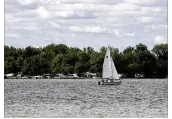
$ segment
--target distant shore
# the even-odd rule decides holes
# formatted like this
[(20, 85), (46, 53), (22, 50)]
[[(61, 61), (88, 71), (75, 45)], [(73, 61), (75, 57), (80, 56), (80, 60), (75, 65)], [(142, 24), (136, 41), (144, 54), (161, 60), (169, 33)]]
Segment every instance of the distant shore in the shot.
[[(67, 79), (71, 79), (75, 80), (79, 79), (83, 80), (88, 79), (92, 80), (97, 79), (103, 79), (101, 78), (52, 78), (48, 79), (44, 78), (40, 79), (27, 79), (17, 78), (19, 79), (15, 78), (9, 78), (4, 80), (14, 80), (12, 79), (17, 80), (53, 80), (51, 79), (56, 80)], [(140, 80), (149, 79), (153, 80), (154, 79), (167, 79), (168, 81), (168, 78), (119, 78), (122, 80), (127, 80), (125, 79), (129, 80), (133, 80), (136, 79)]]
[[(29, 46), (25, 48), (17, 48), (4, 45), (4, 73), (8, 75), (16, 74), (12, 76), (15, 76), (21, 74), (25, 76), (35, 76), (47, 74), (51, 74), (51, 76), (57, 76), (58, 73), (66, 75), (71, 74), (76, 74), (80, 77), (86, 77), (89, 71), (92, 76), (101, 77), (102, 75), (102, 71), (105, 54), (107, 48), (104, 46), (101, 47), (99, 51), (95, 51), (93, 47), (86, 47), (82, 49), (75, 47), (70, 47), (64, 44), (51, 44), (41, 48), (36, 48)], [(119, 49), (112, 46), (110, 48), (112, 59), (115, 65), (118, 74), (122, 74), (122, 77), (147, 77), (145, 78), (154, 77), (158, 78), (163, 76), (164, 78), (168, 76), (168, 44), (157, 44), (150, 50), (145, 44), (140, 43), (132, 47), (130, 46), (126, 47), (123, 51), (119, 51)]]

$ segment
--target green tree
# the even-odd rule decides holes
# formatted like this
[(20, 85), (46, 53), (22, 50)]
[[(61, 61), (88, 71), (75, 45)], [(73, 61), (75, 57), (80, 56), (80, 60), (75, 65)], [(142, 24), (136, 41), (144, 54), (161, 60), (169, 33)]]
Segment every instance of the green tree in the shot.
[(104, 46), (100, 48), (100, 52), (104, 53), (105, 55), (106, 50), (106, 46), (105, 48)]
[(26, 58), (38, 55), (40, 54), (40, 50), (36, 48), (29, 46), (27, 47), (26, 47), (23, 53), (24, 57)]
[(85, 52), (79, 52), (77, 56), (78, 58), (78, 60), (75, 65), (75, 72), (79, 74), (80, 74), (89, 70), (89, 64), (90, 56)]
[(88, 54), (91, 54), (95, 52), (94, 49), (95, 48), (89, 47), (88, 46), (86, 50)]
[(155, 45), (152, 50), (152, 51), (155, 55), (157, 60), (156, 63), (156, 67), (155, 74), (156, 72), (156, 77), (162, 77), (160, 78), (167, 77), (168, 75), (168, 45), (166, 44), (157, 44), (159, 45)]
[(134, 74), (137, 73), (138, 67), (138, 63), (137, 65), (135, 58), (136, 60), (135, 56), (134, 49), (135, 48), (130, 46), (125, 49), (124, 50), (121, 56), (121, 60), (120, 64), (121, 62), (120, 68), (121, 66), (121, 72), (127, 75), (128, 77), (132, 78), (136, 75)]
[(58, 54), (54, 59), (53, 57), (52, 64), (53, 72), (56, 73), (62, 73), (62, 67), (61, 67), (64, 56), (63, 54)]
[(63, 70), (63, 71), (65, 74), (69, 74), (74, 73), (74, 68), (77, 61), (77, 58), (75, 54), (68, 54), (64, 55), (61, 66)]
[(136, 72), (141, 73), (145, 75), (145, 77), (149, 78), (153, 77), (153, 73), (155, 69), (156, 65), (156, 59), (154, 55), (148, 50), (146, 45), (142, 44), (137, 44), (139, 45), (136, 45), (135, 53), (136, 61), (138, 67), (138, 71)]
[(101, 69), (102, 65), (102, 62), (100, 62), (99, 57), (99, 53), (95, 53), (97, 52), (93, 53), (90, 55), (90, 59), (89, 62), (90, 66), (89, 71), (95, 73), (100, 72), (102, 68)]
[(35, 75), (40, 75), (40, 56), (38, 55), (30, 57), (28, 57), (24, 62), (24, 67), (22, 69), (23, 74), (26, 75), (32, 75), (30, 76)]

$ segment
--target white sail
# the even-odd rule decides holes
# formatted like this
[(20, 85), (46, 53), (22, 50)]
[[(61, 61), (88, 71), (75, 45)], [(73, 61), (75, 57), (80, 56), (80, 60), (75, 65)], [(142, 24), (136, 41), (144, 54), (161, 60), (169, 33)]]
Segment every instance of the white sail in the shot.
[(108, 78), (112, 76), (111, 63), (110, 54), (110, 50), (108, 47), (104, 58), (103, 68), (102, 77), (104, 78)]
[(110, 47), (108, 47), (106, 53), (105, 57), (104, 58), (103, 69), (102, 74), (102, 78), (108, 78), (119, 79), (119, 77), (116, 69), (113, 61), (110, 55)]
[(112, 77), (115, 79), (119, 79), (119, 75), (118, 74), (115, 66), (113, 60), (111, 56), (112, 68)]

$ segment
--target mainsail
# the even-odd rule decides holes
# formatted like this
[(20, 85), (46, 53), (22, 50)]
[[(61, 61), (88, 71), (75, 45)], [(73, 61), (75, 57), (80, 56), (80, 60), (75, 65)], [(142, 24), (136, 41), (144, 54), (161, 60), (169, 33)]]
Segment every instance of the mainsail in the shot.
[(116, 69), (114, 63), (110, 54), (110, 47), (108, 47), (106, 53), (104, 60), (103, 66), (102, 77), (104, 78), (108, 78), (119, 79), (119, 77)]

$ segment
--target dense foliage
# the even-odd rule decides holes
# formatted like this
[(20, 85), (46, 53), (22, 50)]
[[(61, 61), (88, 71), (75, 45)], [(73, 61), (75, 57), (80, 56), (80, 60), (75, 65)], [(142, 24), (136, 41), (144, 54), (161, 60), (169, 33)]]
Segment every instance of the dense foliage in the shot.
[[(106, 48), (102, 46), (99, 52), (95, 51), (92, 47), (89, 47), (81, 49), (74, 47), (69, 47), (63, 44), (52, 44), (42, 48), (36, 48), (29, 46), (23, 49), (6, 46), (4, 51), (5, 59), (4, 66), (5, 73), (13, 73), (17, 74), (19, 72), (23, 72), (24, 75), (37, 75), (50, 74), (63, 73), (65, 74), (76, 73), (79, 75), (84, 72), (88, 72), (96, 73), (101, 76), (103, 62)], [(111, 47), (111, 54), (117, 69), (119, 73), (126, 75), (126, 77), (133, 77), (137, 74), (143, 74), (147, 78), (158, 77), (160, 78), (167, 77), (168, 67), (168, 44), (159, 44), (154, 46), (152, 50), (148, 50), (147, 46), (143, 44), (139, 44), (134, 47), (129, 46), (121, 52), (116, 48)]]

